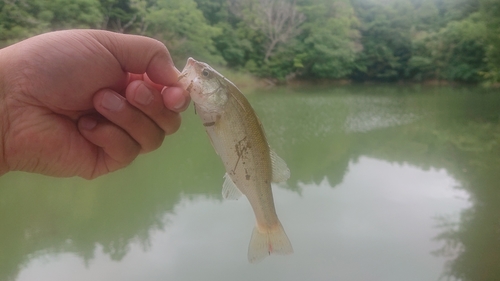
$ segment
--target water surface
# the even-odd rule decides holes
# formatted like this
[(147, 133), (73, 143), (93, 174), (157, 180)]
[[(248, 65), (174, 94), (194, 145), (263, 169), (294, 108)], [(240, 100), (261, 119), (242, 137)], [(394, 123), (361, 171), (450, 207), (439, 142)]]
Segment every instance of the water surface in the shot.
[(185, 113), (183, 127), (156, 152), (142, 156), (125, 169), (92, 181), (75, 178), (59, 179), (24, 173), (10, 173), (0, 179), (0, 280), (36, 281), (51, 280), (348, 280), (359, 281), (440, 280), (495, 280), (500, 274), (500, 190), (498, 184), (500, 180), (500, 93), (476, 88), (438, 88), (391, 86), (348, 86), (332, 88), (275, 89), (248, 96), (261, 119), (272, 147), (289, 165), (292, 175), (288, 183), (273, 185), (277, 212), (296, 252), (290, 256), (270, 256), (256, 266), (247, 262), (247, 248), (254, 222), (253, 214), (247, 200), (223, 201), (220, 194), (224, 171), (204, 132), (201, 123), (191, 109)]

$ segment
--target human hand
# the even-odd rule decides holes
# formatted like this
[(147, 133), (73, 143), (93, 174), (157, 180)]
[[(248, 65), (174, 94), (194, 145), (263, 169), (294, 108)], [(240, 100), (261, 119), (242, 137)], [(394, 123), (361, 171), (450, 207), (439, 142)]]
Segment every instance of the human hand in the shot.
[(94, 30), (70, 30), (42, 34), (0, 50), (0, 175), (8, 171), (19, 170), (60, 177), (77, 176), (90, 179), (127, 166), (141, 153), (149, 152), (159, 147), (165, 136), (176, 131), (180, 125), (180, 113), (189, 105), (189, 98), (183, 89), (175, 86), (179, 72), (173, 65), (170, 55), (163, 44), (151, 38)]

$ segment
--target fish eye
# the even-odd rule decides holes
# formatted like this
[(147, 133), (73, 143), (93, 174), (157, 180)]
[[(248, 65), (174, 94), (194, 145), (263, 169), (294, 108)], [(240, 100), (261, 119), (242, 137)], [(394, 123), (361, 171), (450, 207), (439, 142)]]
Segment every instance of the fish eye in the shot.
[(202, 71), (202, 75), (205, 77), (209, 77), (210, 73), (207, 69), (203, 69)]

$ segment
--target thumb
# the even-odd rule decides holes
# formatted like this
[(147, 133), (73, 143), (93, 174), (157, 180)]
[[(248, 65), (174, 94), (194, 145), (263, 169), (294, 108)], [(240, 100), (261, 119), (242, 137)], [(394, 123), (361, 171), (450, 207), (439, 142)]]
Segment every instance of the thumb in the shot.
[(167, 48), (164, 44), (157, 40), (147, 37), (136, 35), (130, 35), (98, 30), (90, 30), (91, 35), (111, 53), (117, 60), (124, 71), (139, 74), (147, 73), (152, 82), (163, 85), (174, 85), (177, 81), (179, 72), (175, 67)]

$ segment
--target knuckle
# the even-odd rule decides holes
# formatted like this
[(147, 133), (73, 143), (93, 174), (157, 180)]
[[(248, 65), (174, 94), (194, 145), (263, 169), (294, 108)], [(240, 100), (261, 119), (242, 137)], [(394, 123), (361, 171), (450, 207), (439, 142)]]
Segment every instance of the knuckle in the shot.
[(165, 132), (161, 129), (157, 129), (155, 134), (150, 134), (148, 138), (143, 139), (140, 153), (145, 153), (153, 151), (157, 149), (161, 146), (163, 142), (165, 137)]
[(170, 135), (178, 131), (180, 127), (181, 123), (181, 115), (177, 113), (174, 113), (172, 112), (168, 120), (169, 120), (167, 124), (163, 127), (165, 132), (165, 135)]

